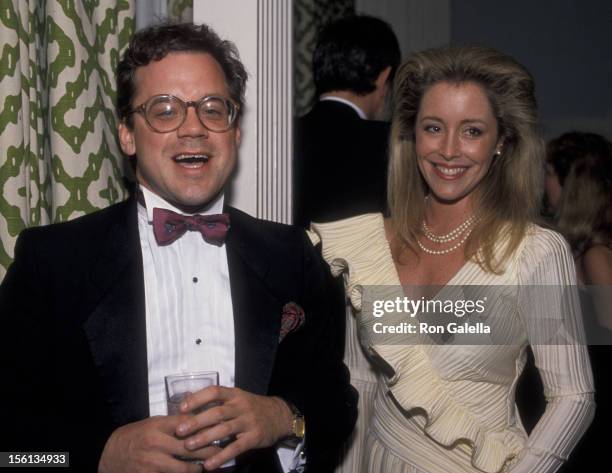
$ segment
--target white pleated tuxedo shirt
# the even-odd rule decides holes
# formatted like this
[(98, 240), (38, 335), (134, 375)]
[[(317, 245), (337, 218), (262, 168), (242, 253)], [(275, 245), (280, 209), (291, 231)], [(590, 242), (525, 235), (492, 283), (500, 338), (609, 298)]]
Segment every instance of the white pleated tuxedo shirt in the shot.
[[(218, 371), (220, 386), (234, 387), (235, 365), (234, 326), (228, 267), (225, 245), (217, 246), (204, 242), (201, 234), (196, 231), (188, 231), (171, 245), (159, 246), (155, 240), (152, 223), (154, 207), (183, 213), (147, 189), (141, 186), (147, 209), (139, 205), (138, 216), (140, 240), (142, 251), (145, 288), (147, 353), (150, 415), (167, 415), (164, 379), (166, 375), (192, 371)], [(217, 214), (222, 212), (224, 196), (220, 195), (202, 214)]]
[[(227, 387), (235, 387), (235, 344), (233, 311), (226, 249), (225, 245), (217, 246), (204, 242), (201, 233), (197, 231), (189, 231), (168, 246), (158, 246), (153, 231), (153, 208), (158, 208), (170, 210), (179, 214), (184, 213), (141, 185), (146, 207), (138, 205), (138, 223), (143, 262), (145, 293), (149, 407), (151, 416), (167, 414), (167, 409), (164, 376), (171, 374), (194, 371), (217, 371), (219, 375), (219, 385)], [(300, 452), (304, 445), (303, 440), (296, 449), (276, 447), (284, 472), (302, 463)], [(199, 215), (222, 214), (224, 198), (221, 194)], [(233, 460), (223, 466), (233, 466)]]

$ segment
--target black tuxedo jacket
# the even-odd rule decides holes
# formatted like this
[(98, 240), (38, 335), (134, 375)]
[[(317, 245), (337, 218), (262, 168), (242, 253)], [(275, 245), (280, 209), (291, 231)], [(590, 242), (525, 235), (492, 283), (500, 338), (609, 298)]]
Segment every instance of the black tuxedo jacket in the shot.
[[(14, 261), (0, 287), (0, 314), (2, 324), (0, 364), (4, 378), (0, 392), (2, 451), (69, 451), (72, 471), (95, 472), (106, 440), (115, 428), (149, 416), (143, 268), (134, 198), (101, 211), (66, 223), (24, 230), (18, 239)], [(339, 448), (352, 429), (356, 418), (356, 398), (343, 363), (344, 313), (342, 295), (333, 290), (325, 267), (302, 231), (296, 228), (255, 219), (230, 208), (231, 226), (226, 243), (235, 323), (235, 386), (254, 393), (281, 396), (296, 405), (306, 417), (308, 472), (332, 471)], [(238, 471), (261, 472), (278, 471), (274, 448), (252, 451), (238, 459)], [(278, 342), (283, 305), (292, 300), (305, 310), (305, 325)]]
[(389, 125), (384, 122), (361, 119), (354, 109), (347, 105), (336, 101), (319, 101), (308, 114), (296, 121), (294, 147), (294, 215), (294, 223), (306, 227), (312, 222), (326, 222), (370, 212), (384, 212), (386, 208), (387, 145), (389, 134)]

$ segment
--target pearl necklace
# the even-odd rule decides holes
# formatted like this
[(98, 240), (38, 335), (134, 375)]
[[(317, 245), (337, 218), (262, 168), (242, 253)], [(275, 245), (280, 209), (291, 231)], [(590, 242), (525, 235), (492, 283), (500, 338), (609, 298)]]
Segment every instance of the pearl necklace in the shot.
[(420, 249), (424, 252), (431, 255), (442, 255), (450, 253), (456, 250), (464, 244), (470, 235), (473, 229), (473, 225), (478, 221), (478, 217), (476, 215), (472, 215), (455, 229), (444, 235), (436, 235), (428, 226), (423, 219), (422, 225), (424, 236), (430, 241), (438, 244), (452, 242), (464, 234), (461, 240), (449, 248), (441, 250), (435, 250), (425, 247), (417, 238), (417, 243)]
[(456, 239), (475, 223), (477, 219), (476, 215), (472, 215), (466, 220), (462, 223), (456, 228), (452, 230), (448, 233), (444, 235), (438, 235), (433, 232), (427, 225), (424, 220), (422, 223), (422, 227), (424, 235), (429, 241), (436, 243), (446, 243), (452, 241)]
[(454, 251), (463, 245), (471, 233), (472, 229), (469, 229), (461, 240), (450, 248), (442, 250), (433, 250), (424, 246), (417, 238), (417, 243), (422, 251), (431, 255), (442, 255), (450, 253)]

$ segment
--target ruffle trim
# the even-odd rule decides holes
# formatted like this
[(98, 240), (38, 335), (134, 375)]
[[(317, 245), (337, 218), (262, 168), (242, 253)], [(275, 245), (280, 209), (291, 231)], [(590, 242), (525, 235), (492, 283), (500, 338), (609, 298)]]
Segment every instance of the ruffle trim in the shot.
[(438, 443), (446, 447), (451, 447), (458, 442), (465, 441), (472, 446), (472, 465), (485, 473), (498, 473), (524, 450), (527, 440), (525, 434), (518, 428), (501, 431), (487, 430), (470, 411), (456, 402), (442, 386), (442, 382), (422, 348), (418, 346), (375, 345), (370, 349), (394, 370), (395, 375), (387, 379), (387, 385), (396, 400), (405, 412), (417, 409), (424, 411), (426, 419), (425, 433)]
[(363, 286), (370, 286), (399, 285), (396, 275), (390, 251), (386, 239), (382, 214), (365, 214), (334, 222), (326, 223), (313, 223), (308, 233), (314, 244), (322, 242), (322, 256), (329, 264), (332, 275), (337, 276), (346, 272), (348, 276), (346, 291), (353, 307), (357, 311), (361, 311)]

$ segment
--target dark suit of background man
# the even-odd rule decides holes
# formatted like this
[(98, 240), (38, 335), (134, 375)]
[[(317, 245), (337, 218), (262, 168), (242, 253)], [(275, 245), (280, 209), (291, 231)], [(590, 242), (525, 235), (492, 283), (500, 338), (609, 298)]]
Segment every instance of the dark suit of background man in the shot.
[[(200, 458), (208, 471), (237, 459), (233, 471), (264, 473), (279, 471), (278, 447), (284, 442), (301, 443), (300, 420), (306, 421), (305, 448), (307, 472), (333, 471), (334, 457), (355, 423), (355, 398), (343, 361), (343, 300), (329, 289), (326, 270), (301, 229), (258, 220), (229, 207), (229, 230), (223, 243), (226, 215), (186, 218), (161, 211), (165, 208), (183, 214), (211, 214), (223, 209), (223, 190), (236, 164), (246, 75), (233, 44), (221, 40), (208, 26), (157, 25), (136, 34), (118, 67), (119, 140), (123, 151), (134, 160), (139, 190), (130, 200), (67, 223), (26, 230), (19, 237), (14, 261), (0, 289), (2, 387), (0, 401), (3, 451), (69, 451), (72, 471), (109, 473), (198, 472), (201, 466), (183, 461), (177, 457)], [(193, 393), (178, 415), (166, 416), (163, 376), (174, 372), (219, 370), (222, 385)], [(219, 404), (194, 416), (190, 412), (211, 402)], [(235, 438), (224, 448), (211, 445), (214, 440)]]
[(294, 223), (307, 227), (311, 221), (325, 222), (369, 212), (383, 212), (386, 207), (386, 182), (388, 123), (379, 121), (384, 115), (387, 94), (400, 59), (399, 44), (390, 26), (382, 20), (367, 16), (355, 16), (342, 19), (325, 27), (319, 35), (313, 58), (313, 72), (318, 99), (312, 110), (296, 122), (294, 153)]

